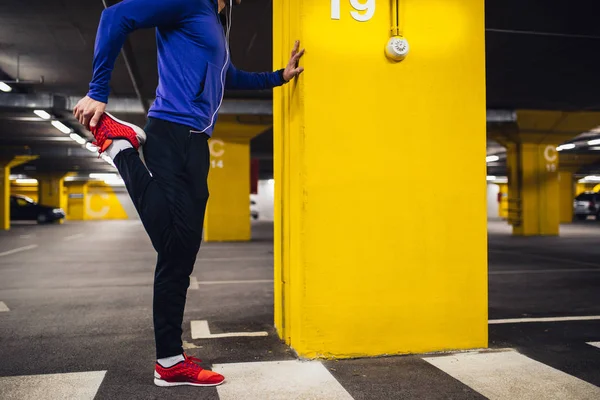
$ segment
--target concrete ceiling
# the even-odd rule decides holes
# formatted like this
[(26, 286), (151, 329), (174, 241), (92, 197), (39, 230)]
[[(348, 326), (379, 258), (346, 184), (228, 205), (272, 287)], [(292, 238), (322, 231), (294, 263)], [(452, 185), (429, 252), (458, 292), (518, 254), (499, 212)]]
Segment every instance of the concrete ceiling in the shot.
[[(597, 72), (600, 61), (600, 27), (596, 20), (600, 12), (600, 2), (596, 0), (582, 0), (569, 4), (553, 0), (486, 0), (486, 18), (488, 109), (510, 109), (521, 108), (576, 110), (599, 110), (600, 104), (597, 94), (600, 88), (600, 76)], [(15, 93), (51, 93), (69, 96), (80, 96), (86, 93), (91, 73), (92, 54), (97, 24), (103, 5), (101, 0), (1, 0), (0, 5), (0, 79), (19, 79), (32, 82), (15, 86)], [(112, 170), (111, 166), (66, 137), (45, 121), (30, 119), (34, 116), (29, 109), (2, 108), (0, 112), (0, 145), (4, 148), (29, 146), (25, 151), (42, 155), (37, 161), (20, 168), (24, 171), (32, 165), (38, 170), (73, 169), (83, 172)], [(251, 71), (270, 70), (272, 65), (271, 48), (272, 0), (246, 0), (234, 10), (234, 22), (231, 37), (232, 58), (237, 67)], [(127, 45), (131, 58), (134, 75), (144, 98), (152, 99), (157, 82), (156, 69), (156, 48), (153, 30), (134, 32)], [(136, 92), (122, 57), (117, 62), (111, 85), (111, 95), (120, 98), (135, 98)], [(272, 134), (271, 129), (252, 142), (253, 157), (262, 158), (261, 169), (263, 177), (271, 174)], [(67, 109), (55, 109), (54, 115), (86, 137), (90, 137), (70, 117)], [(269, 100), (272, 93), (267, 92), (227, 92), (226, 97), (230, 99), (245, 97)], [(124, 115), (141, 125), (144, 120), (143, 115)], [(42, 75), (44, 84), (37, 83)]]

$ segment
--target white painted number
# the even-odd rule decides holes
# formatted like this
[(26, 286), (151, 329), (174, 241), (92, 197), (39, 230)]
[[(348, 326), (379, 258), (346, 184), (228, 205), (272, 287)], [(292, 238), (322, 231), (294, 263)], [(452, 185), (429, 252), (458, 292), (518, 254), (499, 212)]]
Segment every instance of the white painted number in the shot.
[[(358, 0), (350, 0), (352, 7), (357, 11), (352, 11), (351, 14), (354, 19), (360, 22), (365, 22), (370, 20), (374, 16), (375, 10), (375, 0), (367, 0), (365, 4), (363, 4)], [(364, 11), (364, 14), (358, 11)]]
[(223, 168), (223, 160), (211, 160), (212, 168)]
[(341, 13), (340, 6), (340, 0), (331, 0), (331, 19), (334, 20), (339, 20), (340, 18), (340, 11)]
[[(369, 21), (374, 15), (376, 9), (376, 5), (375, 0), (368, 0), (364, 3), (361, 2), (361, 0), (350, 0), (350, 4), (354, 9), (350, 14), (356, 21), (363, 22)], [(331, 20), (340, 20), (341, 10), (340, 0), (331, 0)]]
[(547, 164), (546, 167), (547, 167), (547, 171), (552, 172), (556, 172), (556, 164)]

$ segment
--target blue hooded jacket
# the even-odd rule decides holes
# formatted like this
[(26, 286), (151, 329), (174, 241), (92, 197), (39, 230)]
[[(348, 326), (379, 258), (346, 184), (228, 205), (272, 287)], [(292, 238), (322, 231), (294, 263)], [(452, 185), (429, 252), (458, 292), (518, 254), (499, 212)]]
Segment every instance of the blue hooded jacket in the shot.
[(102, 14), (96, 38), (93, 67), (93, 76), (88, 94), (90, 98), (104, 103), (108, 102), (110, 77), (117, 57), (128, 34), (137, 29), (156, 27), (159, 81), (155, 100), (149, 111), (149, 116), (185, 125), (211, 136), (225, 89), (268, 89), (284, 84), (283, 71), (254, 73), (237, 70), (230, 61), (230, 55), (225, 33), (219, 17), (217, 0), (124, 0), (106, 10)]

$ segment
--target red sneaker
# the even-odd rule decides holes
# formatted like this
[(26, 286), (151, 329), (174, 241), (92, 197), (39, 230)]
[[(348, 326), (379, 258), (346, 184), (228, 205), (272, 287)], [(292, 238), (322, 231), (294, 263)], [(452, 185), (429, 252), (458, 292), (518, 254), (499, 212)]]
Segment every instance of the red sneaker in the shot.
[(113, 139), (125, 139), (129, 141), (136, 150), (146, 141), (146, 134), (140, 127), (120, 120), (110, 114), (105, 112), (101, 117), (96, 127), (92, 128), (91, 131), (95, 139), (93, 144), (98, 147), (99, 154), (102, 154), (112, 143)]
[(160, 364), (156, 363), (154, 375), (155, 377), (154, 381), (155, 385), (162, 387), (166, 387), (186, 385), (195, 386), (217, 386), (223, 383), (225, 379), (223, 376), (217, 373), (203, 369), (195, 362), (202, 362), (197, 358), (189, 356), (184, 354), (185, 360), (169, 368), (163, 368)]

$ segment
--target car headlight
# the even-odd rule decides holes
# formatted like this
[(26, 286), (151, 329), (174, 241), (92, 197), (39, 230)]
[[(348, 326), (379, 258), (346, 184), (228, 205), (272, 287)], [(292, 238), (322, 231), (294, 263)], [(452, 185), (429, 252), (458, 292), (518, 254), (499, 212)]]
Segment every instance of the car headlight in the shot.
[(62, 214), (65, 212), (60, 208), (56, 208), (52, 210), (52, 213), (55, 214)]

